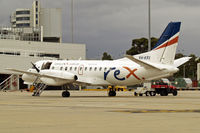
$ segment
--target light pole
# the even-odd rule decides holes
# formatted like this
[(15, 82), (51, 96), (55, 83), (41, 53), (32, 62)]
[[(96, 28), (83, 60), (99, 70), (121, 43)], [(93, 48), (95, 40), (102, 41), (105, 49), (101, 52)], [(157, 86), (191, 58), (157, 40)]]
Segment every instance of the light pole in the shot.
[(149, 34), (148, 38), (149, 36), (148, 47), (148, 51), (152, 50), (151, 49), (151, 2), (152, 1), (148, 0), (148, 25), (149, 23), (148, 28), (148, 36)]
[(71, 0), (71, 40), (73, 44), (74, 42), (74, 14), (73, 7), (74, 5), (73, 0)]

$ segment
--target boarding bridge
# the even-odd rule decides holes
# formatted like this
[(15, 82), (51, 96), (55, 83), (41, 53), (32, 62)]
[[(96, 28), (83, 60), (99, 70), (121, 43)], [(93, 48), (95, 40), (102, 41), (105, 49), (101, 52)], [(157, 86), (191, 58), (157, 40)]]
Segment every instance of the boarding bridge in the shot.
[(13, 75), (11, 75), (2, 82), (0, 84), (0, 91), (13, 90), (19, 90), (19, 75), (11, 74)]

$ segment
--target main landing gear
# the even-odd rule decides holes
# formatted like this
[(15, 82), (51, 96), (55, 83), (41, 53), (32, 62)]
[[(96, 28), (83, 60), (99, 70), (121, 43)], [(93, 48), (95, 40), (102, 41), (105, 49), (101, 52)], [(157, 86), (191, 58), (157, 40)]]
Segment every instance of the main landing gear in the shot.
[(61, 89), (66, 90), (62, 92), (62, 97), (70, 97), (70, 92), (68, 91), (69, 87), (68, 85), (65, 85), (61, 87), (63, 88)]
[(113, 86), (109, 89), (108, 96), (112, 97), (116, 96), (116, 91), (115, 91)]

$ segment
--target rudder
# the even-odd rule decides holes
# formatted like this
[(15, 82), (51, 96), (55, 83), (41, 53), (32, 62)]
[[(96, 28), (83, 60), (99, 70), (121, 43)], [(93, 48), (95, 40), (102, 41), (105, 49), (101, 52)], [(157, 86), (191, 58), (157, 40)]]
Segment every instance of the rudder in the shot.
[(161, 36), (158, 42), (153, 50), (156, 51), (161, 51), (162, 53), (161, 57), (160, 58), (160, 63), (165, 64), (173, 64), (176, 52), (177, 47), (178, 45), (178, 41), (180, 30), (181, 22), (171, 22), (171, 24), (170, 22)]

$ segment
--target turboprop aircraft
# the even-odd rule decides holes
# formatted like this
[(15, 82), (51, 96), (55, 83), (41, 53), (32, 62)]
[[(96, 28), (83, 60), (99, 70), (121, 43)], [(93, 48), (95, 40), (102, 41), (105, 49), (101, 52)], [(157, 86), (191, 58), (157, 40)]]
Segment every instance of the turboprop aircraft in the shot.
[(175, 60), (174, 61), (177, 45), (178, 47), (178, 41), (180, 30), (181, 22), (170, 22), (162, 34), (158, 41), (156, 45), (151, 51), (133, 56), (127, 54), (124, 58), (111, 61), (93, 60), (43, 60), (39, 61), (34, 64), (32, 63), (33, 67), (25, 71), (13, 69), (6, 69), (13, 71), (23, 73), (22, 78), (25, 84), (33, 84), (36, 89), (33, 96), (39, 96), (42, 91), (48, 86), (61, 86), (67, 90), (62, 92), (62, 97), (69, 97), (70, 93), (69, 91), (72, 85), (102, 86), (112, 86), (109, 90), (108, 96), (116, 96), (116, 92), (114, 91), (113, 87), (117, 85), (122, 85), (129, 86), (165, 77), (171, 76), (179, 70), (178, 67), (188, 61), (191, 57), (185, 57)]

